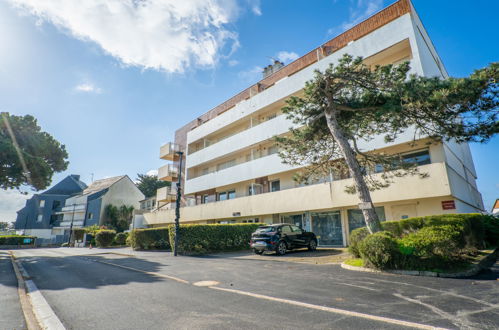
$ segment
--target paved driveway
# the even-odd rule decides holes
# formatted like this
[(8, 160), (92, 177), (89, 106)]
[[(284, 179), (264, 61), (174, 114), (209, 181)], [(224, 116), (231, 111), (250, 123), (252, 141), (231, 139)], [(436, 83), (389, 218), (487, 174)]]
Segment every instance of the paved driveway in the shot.
[(174, 257), (168, 252), (136, 252), (128, 250), (48, 249), (15, 252), (21, 257), (24, 265), (63, 323), (77, 329), (87, 325), (98, 328), (131, 329), (141, 324), (146, 328), (309, 328), (324, 329), (339, 328), (401, 328), (404, 322), (413, 322), (411, 326), (422, 325), (456, 328), (499, 329), (499, 266), (472, 279), (449, 279), (363, 273), (344, 270), (338, 265), (314, 265), (290, 262), (275, 262), (274, 256), (257, 260), (236, 254), (200, 257)]

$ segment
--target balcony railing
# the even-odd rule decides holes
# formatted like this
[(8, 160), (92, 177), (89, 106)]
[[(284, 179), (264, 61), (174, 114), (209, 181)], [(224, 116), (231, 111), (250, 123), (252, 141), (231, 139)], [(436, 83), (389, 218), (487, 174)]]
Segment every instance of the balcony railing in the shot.
[(179, 145), (174, 143), (170, 142), (160, 147), (160, 158), (163, 159), (173, 161), (177, 161), (179, 158), (178, 152), (181, 151)]
[(85, 211), (86, 209), (86, 204), (77, 204), (73, 205), (72, 204), (61, 207), (63, 208), (59, 211), (56, 211), (56, 213), (67, 213), (78, 212)]
[(158, 179), (160, 180), (174, 182), (178, 177), (179, 171), (177, 166), (173, 164), (168, 164), (166, 165), (161, 167), (158, 171)]
[(170, 187), (164, 187), (157, 190), (156, 200), (159, 202), (171, 202), (175, 200), (176, 200), (176, 196), (177, 192), (176, 187), (172, 186)]

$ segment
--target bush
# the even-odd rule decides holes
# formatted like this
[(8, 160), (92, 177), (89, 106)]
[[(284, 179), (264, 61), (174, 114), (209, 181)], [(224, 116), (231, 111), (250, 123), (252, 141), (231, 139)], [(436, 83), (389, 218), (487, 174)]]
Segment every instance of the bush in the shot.
[(169, 236), (169, 227), (162, 227), (160, 228), (138, 229), (132, 230), (129, 236), (128, 240), (128, 244), (135, 250), (141, 250), (162, 249), (166, 250), (170, 249)]
[(363, 260), (365, 265), (380, 269), (384, 269), (394, 267), (397, 261), (399, 254), (398, 244), (393, 234), (387, 231), (382, 231), (367, 236), (366, 238), (359, 243), (358, 248), (360, 254)]
[(361, 227), (363, 228), (358, 228), (354, 230), (350, 233), (350, 243), (348, 248), (350, 253), (354, 255), (356, 258), (360, 258), (359, 243), (369, 235), (369, 232), (366, 227)]
[(399, 240), (401, 251), (404, 255), (408, 255), (412, 254), (418, 257), (450, 259), (457, 256), (458, 252), (466, 245), (462, 238), (462, 234), (456, 226), (448, 225), (442, 225), (444, 226), (425, 227), (414, 233), (407, 235)]
[(111, 245), (115, 237), (116, 233), (114, 230), (101, 230), (97, 232), (95, 237), (96, 243), (98, 247), (107, 247)]
[[(32, 236), (11, 235), (3, 235), (5, 236), (0, 236), (0, 245), (30, 245), (35, 243), (35, 241), (36, 237)], [(29, 238), (29, 242), (27, 241)]]
[(499, 218), (497, 218), (493, 216), (484, 216), (483, 218), (484, 232), (484, 239), (487, 246), (492, 247), (497, 247), (499, 244)]
[(115, 245), (122, 246), (126, 244), (127, 239), (129, 235), (128, 233), (122, 232), (121, 233), (117, 233), (115, 237), (114, 238), (113, 244)]
[[(249, 249), (249, 245), (251, 234), (262, 224), (210, 224), (208, 225), (181, 225), (179, 229), (180, 236), (178, 253), (189, 254), (199, 254), (224, 251), (231, 251)], [(170, 243), (173, 247), (175, 236), (175, 232), (172, 226), (170, 233)]]

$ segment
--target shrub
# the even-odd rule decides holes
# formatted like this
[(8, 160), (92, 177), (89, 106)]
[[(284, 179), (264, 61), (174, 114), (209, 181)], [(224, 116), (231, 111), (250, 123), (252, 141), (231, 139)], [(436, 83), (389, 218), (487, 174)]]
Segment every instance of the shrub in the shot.
[(499, 218), (497, 218), (493, 216), (484, 216), (483, 218), (484, 232), (484, 239), (487, 246), (491, 247), (495, 247), (499, 245)]
[(122, 232), (121, 233), (117, 233), (115, 237), (114, 236), (114, 240), (113, 244), (115, 245), (122, 246), (126, 244), (127, 239), (129, 235), (128, 233)]
[(438, 257), (444, 259), (451, 259), (456, 256), (460, 249), (464, 248), (465, 244), (460, 231), (458, 227), (450, 225), (442, 225), (444, 226), (425, 227), (414, 233), (404, 236), (399, 242), (402, 254), (407, 255), (412, 254), (418, 257), (431, 258)]
[[(251, 235), (261, 224), (209, 224), (207, 225), (181, 225), (179, 229), (180, 236), (178, 253), (189, 254), (200, 254), (212, 252), (227, 251), (233, 251), (237, 250), (248, 249)], [(175, 236), (175, 231), (173, 226), (170, 232), (170, 243), (173, 247)]]
[(394, 267), (399, 255), (398, 245), (394, 235), (387, 231), (382, 231), (367, 236), (366, 238), (359, 243), (358, 248), (365, 265), (376, 268), (383, 269)]
[[(36, 237), (32, 236), (12, 235), (3, 235), (5, 236), (0, 236), (0, 245), (27, 245), (34, 244)], [(29, 242), (27, 241), (29, 238)]]
[(363, 228), (358, 228), (354, 230), (350, 233), (350, 237), (349, 252), (355, 256), (356, 258), (360, 258), (360, 254), (358, 244), (365, 238), (369, 235), (369, 233), (366, 227), (361, 227)]
[(107, 247), (111, 245), (115, 237), (116, 233), (114, 230), (101, 230), (97, 232), (95, 237), (96, 243), (98, 247)]
[(133, 229), (128, 238), (128, 243), (133, 249), (138, 250), (164, 249), (166, 250), (170, 249), (169, 236), (169, 227), (163, 227), (159, 228), (139, 229)]

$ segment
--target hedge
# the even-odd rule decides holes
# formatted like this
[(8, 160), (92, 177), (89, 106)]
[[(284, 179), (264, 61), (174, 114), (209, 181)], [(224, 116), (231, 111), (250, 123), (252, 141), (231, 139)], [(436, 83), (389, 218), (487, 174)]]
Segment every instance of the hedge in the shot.
[(79, 240), (83, 240), (84, 236), (84, 235), (86, 232), (85, 228), (73, 228), (73, 235), (72, 239), (75, 241)]
[(113, 241), (116, 234), (117, 233), (113, 230), (100, 230), (96, 233), (95, 240), (98, 247), (107, 247), (111, 245)]
[(118, 232), (114, 238), (113, 245), (123, 246), (126, 245), (127, 239), (129, 235), (129, 234), (124, 232), (120, 232), (119, 234)]
[(136, 229), (132, 230), (127, 240), (130, 246), (135, 250), (148, 250), (157, 249), (168, 250), (170, 249), (169, 234), (169, 227), (160, 227), (158, 228), (140, 229)]
[[(183, 254), (200, 254), (213, 252), (230, 251), (249, 249), (249, 245), (251, 234), (262, 224), (209, 224), (205, 225), (181, 225), (179, 229), (180, 239), (178, 249), (178, 253)], [(169, 234), (170, 240), (170, 244), (174, 246), (175, 232), (173, 226)]]
[(486, 215), (476, 214), (449, 214), (443, 215), (411, 218), (397, 221), (382, 222), (382, 227), (384, 231), (370, 235), (365, 227), (356, 229), (351, 233), (349, 250), (356, 257), (361, 257), (366, 265), (376, 268), (397, 268), (406, 269), (415, 268), (422, 269), (436, 267), (446, 267), (463, 260), (467, 255), (485, 246), (496, 246), (499, 239), (499, 220)]
[[(0, 236), (0, 245), (27, 245), (34, 244), (36, 237), (32, 236), (9, 235), (8, 235), (3, 235), (5, 236)], [(27, 239), (31, 239), (30, 243), (25, 243), (24, 240)]]

